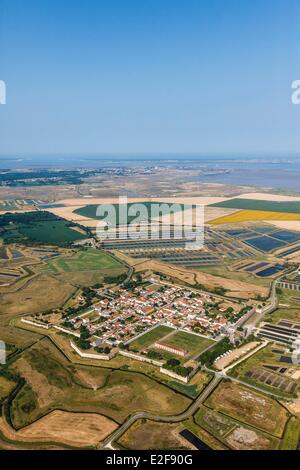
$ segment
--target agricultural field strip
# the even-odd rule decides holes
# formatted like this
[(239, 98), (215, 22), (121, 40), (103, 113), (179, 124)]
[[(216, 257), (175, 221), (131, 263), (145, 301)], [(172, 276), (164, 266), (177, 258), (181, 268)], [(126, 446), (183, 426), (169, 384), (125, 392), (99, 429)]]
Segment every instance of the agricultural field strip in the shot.
[(269, 212), (275, 212), (295, 214), (300, 214), (300, 201), (279, 201), (255, 200), (239, 198), (228, 200), (222, 202), (218, 202), (210, 205), (210, 207), (217, 207), (237, 209), (258, 211)]

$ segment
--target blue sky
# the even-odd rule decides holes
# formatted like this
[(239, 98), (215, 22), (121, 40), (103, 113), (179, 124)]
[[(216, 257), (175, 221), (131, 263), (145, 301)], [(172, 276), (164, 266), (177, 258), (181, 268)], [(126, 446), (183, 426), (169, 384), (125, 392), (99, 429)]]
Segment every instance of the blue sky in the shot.
[(291, 105), (291, 82), (300, 78), (300, 0), (127, 0), (0, 0), (0, 78), (7, 83), (7, 104), (0, 107), (0, 154), (5, 154), (138, 153), (172, 152), (227, 153), (265, 153), (300, 152), (300, 106)]

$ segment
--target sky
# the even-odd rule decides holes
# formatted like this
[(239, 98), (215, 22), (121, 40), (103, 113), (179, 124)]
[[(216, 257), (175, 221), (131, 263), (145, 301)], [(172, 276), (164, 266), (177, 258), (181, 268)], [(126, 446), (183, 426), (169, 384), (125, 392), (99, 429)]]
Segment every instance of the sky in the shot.
[(7, 104), (0, 106), (0, 154), (13, 156), (62, 154), (199, 153), (203, 154), (260, 153), (300, 153), (300, 106), (291, 104), (291, 83), (300, 77), (300, 0), (37, 0), (0, 0), (0, 79), (5, 81), (7, 89)]

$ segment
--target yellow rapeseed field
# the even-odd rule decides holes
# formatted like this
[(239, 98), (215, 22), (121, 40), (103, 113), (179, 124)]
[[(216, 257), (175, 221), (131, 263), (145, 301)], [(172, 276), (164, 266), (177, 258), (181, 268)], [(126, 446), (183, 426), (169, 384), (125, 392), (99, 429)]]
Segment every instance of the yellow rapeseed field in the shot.
[(242, 210), (226, 216), (220, 217), (208, 223), (215, 225), (235, 223), (239, 222), (252, 221), (263, 221), (274, 220), (291, 221), (296, 220), (294, 221), (300, 220), (300, 214), (295, 214), (280, 212), (261, 211), (249, 210)]

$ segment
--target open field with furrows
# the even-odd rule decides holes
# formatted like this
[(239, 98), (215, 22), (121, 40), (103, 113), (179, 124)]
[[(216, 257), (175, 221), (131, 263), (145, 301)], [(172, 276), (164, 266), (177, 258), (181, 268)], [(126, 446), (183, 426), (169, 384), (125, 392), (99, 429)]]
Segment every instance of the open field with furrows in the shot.
[[(49, 341), (44, 340), (22, 354), (11, 366), (17, 372), (25, 378), (26, 384), (19, 392), (13, 401), (11, 407), (11, 415), (14, 426), (18, 429), (28, 425), (55, 408), (68, 411), (100, 413), (120, 423), (131, 413), (143, 410), (155, 413), (167, 414), (176, 414), (184, 410), (189, 404), (190, 400), (145, 376), (131, 372), (116, 370), (110, 370), (109, 375), (104, 368), (105, 378), (104, 385), (96, 390), (79, 385), (77, 376), (75, 381), (70, 364), (65, 362), (63, 358)], [(98, 369), (100, 375), (103, 369)]]
[(274, 212), (254, 210), (242, 210), (232, 214), (212, 220), (209, 223), (212, 225), (230, 224), (249, 221), (300, 221), (300, 214), (292, 213), (278, 212)]
[(116, 268), (118, 269), (100, 270), (82, 271), (66, 272), (62, 272), (55, 275), (56, 279), (63, 283), (69, 283), (80, 288), (85, 287), (89, 287), (93, 286), (98, 283), (103, 283), (105, 275), (112, 276), (117, 276), (123, 273), (125, 271), (121, 268)]
[(269, 433), (275, 437), (282, 437), (288, 417), (287, 410), (277, 402), (271, 398), (263, 395), (248, 388), (234, 383), (226, 382), (222, 382), (215, 390), (206, 401), (205, 405), (212, 409), (258, 429)]
[(279, 440), (276, 438), (260, 431), (255, 428), (250, 427), (221, 413), (214, 411), (204, 406), (195, 414), (195, 422), (200, 426), (205, 429), (230, 448), (236, 450), (266, 450), (277, 449), (279, 445)]
[(37, 443), (49, 442), (68, 445), (68, 446), (82, 448), (89, 448), (97, 446), (103, 439), (117, 428), (117, 424), (111, 420), (99, 414), (91, 413), (74, 413), (55, 410), (31, 424), (17, 431), (10, 427), (4, 417), (0, 420), (0, 431), (5, 438), (20, 444), (25, 443)]
[[(217, 287), (223, 287), (229, 291), (224, 295), (236, 297), (247, 299), (254, 298), (258, 296), (267, 297), (269, 289), (267, 287), (235, 280), (227, 279), (202, 272), (196, 269), (195, 270), (180, 268), (175, 265), (171, 266), (165, 263), (155, 260), (137, 261), (132, 259), (130, 264), (133, 266), (136, 272), (152, 271), (161, 273), (171, 278), (176, 282), (193, 286), (200, 283), (206, 290), (211, 290)], [(119, 258), (125, 260), (125, 256), (115, 250), (115, 255)], [(130, 258), (126, 255), (126, 261), (129, 262)]]
[(159, 423), (147, 420), (139, 420), (134, 423), (121, 437), (118, 442), (123, 448), (135, 450), (168, 449), (176, 450), (177, 449), (196, 449), (189, 442), (179, 435), (179, 432), (183, 429), (183, 425), (177, 424)]

